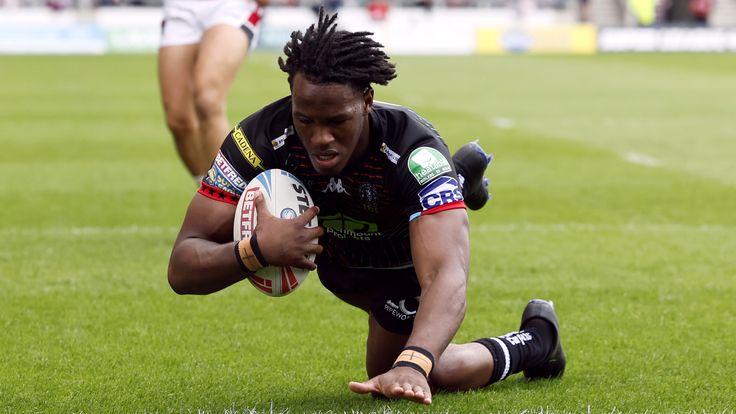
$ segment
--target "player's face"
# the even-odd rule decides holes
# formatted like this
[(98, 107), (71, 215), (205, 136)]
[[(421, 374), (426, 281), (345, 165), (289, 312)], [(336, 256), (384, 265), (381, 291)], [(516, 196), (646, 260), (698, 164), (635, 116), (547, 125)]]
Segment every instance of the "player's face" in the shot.
[(350, 86), (339, 84), (313, 84), (301, 74), (296, 74), (293, 80), (292, 91), (292, 114), (295, 129), (309, 155), (311, 163), (318, 173), (331, 176), (338, 176), (347, 165), (360, 159), (367, 149), (369, 138), (369, 114), (373, 101), (373, 93), (370, 89), (363, 93), (357, 92)]

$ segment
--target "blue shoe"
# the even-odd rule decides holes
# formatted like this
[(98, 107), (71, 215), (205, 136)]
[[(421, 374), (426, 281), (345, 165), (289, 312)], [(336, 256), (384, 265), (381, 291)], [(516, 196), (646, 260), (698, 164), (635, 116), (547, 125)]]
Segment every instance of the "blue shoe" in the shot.
[(521, 321), (520, 330), (523, 330), (528, 321), (535, 318), (540, 318), (545, 320), (553, 326), (555, 336), (554, 345), (544, 362), (536, 366), (527, 368), (524, 372), (525, 377), (531, 380), (542, 378), (557, 378), (563, 375), (566, 365), (566, 356), (563, 350), (560, 340), (560, 331), (558, 319), (551, 301), (533, 299), (527, 305), (523, 313)]
[(452, 159), (459, 177), (462, 189), (462, 193), (466, 206), (472, 210), (478, 210), (484, 206), (491, 197), (488, 191), (489, 181), (484, 175), (486, 169), (491, 162), (493, 157), (485, 152), (476, 140), (464, 145), (453, 155)]

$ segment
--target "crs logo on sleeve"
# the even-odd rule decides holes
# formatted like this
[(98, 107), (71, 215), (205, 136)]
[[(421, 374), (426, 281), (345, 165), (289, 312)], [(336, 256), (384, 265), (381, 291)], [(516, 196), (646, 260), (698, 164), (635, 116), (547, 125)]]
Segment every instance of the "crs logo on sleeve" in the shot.
[(463, 200), (462, 194), (460, 188), (456, 179), (446, 176), (441, 176), (424, 187), (418, 194), (420, 202), (424, 211), (432, 209), (450, 203)]

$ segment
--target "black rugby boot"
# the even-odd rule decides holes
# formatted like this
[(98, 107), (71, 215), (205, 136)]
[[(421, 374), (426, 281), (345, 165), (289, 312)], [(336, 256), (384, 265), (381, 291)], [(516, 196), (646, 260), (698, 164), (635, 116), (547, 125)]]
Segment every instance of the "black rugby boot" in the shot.
[(539, 318), (548, 322), (553, 328), (555, 337), (553, 341), (554, 345), (544, 361), (536, 366), (530, 367), (524, 370), (525, 377), (531, 380), (542, 378), (557, 378), (563, 375), (566, 365), (566, 357), (561, 344), (559, 323), (552, 302), (538, 299), (534, 299), (529, 302), (525, 308), (521, 320), (520, 330), (523, 330), (529, 321), (535, 318)]
[(485, 152), (476, 140), (464, 145), (453, 155), (452, 159), (459, 177), (462, 189), (462, 193), (466, 206), (472, 210), (478, 210), (484, 206), (491, 197), (488, 191), (489, 181), (484, 175), (486, 169), (491, 162), (493, 157)]

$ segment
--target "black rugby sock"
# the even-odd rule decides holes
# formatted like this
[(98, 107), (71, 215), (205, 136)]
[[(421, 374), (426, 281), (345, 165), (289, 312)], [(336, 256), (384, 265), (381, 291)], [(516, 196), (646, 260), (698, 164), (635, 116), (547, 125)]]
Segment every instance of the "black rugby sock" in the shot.
[(552, 343), (554, 332), (552, 327), (545, 321), (541, 319), (533, 319), (526, 324), (525, 329), (517, 332), (512, 332), (502, 336), (490, 338), (484, 338), (474, 341), (488, 348), (492, 356), (494, 363), (493, 371), (486, 386), (504, 379), (511, 375), (544, 362), (552, 348)]

